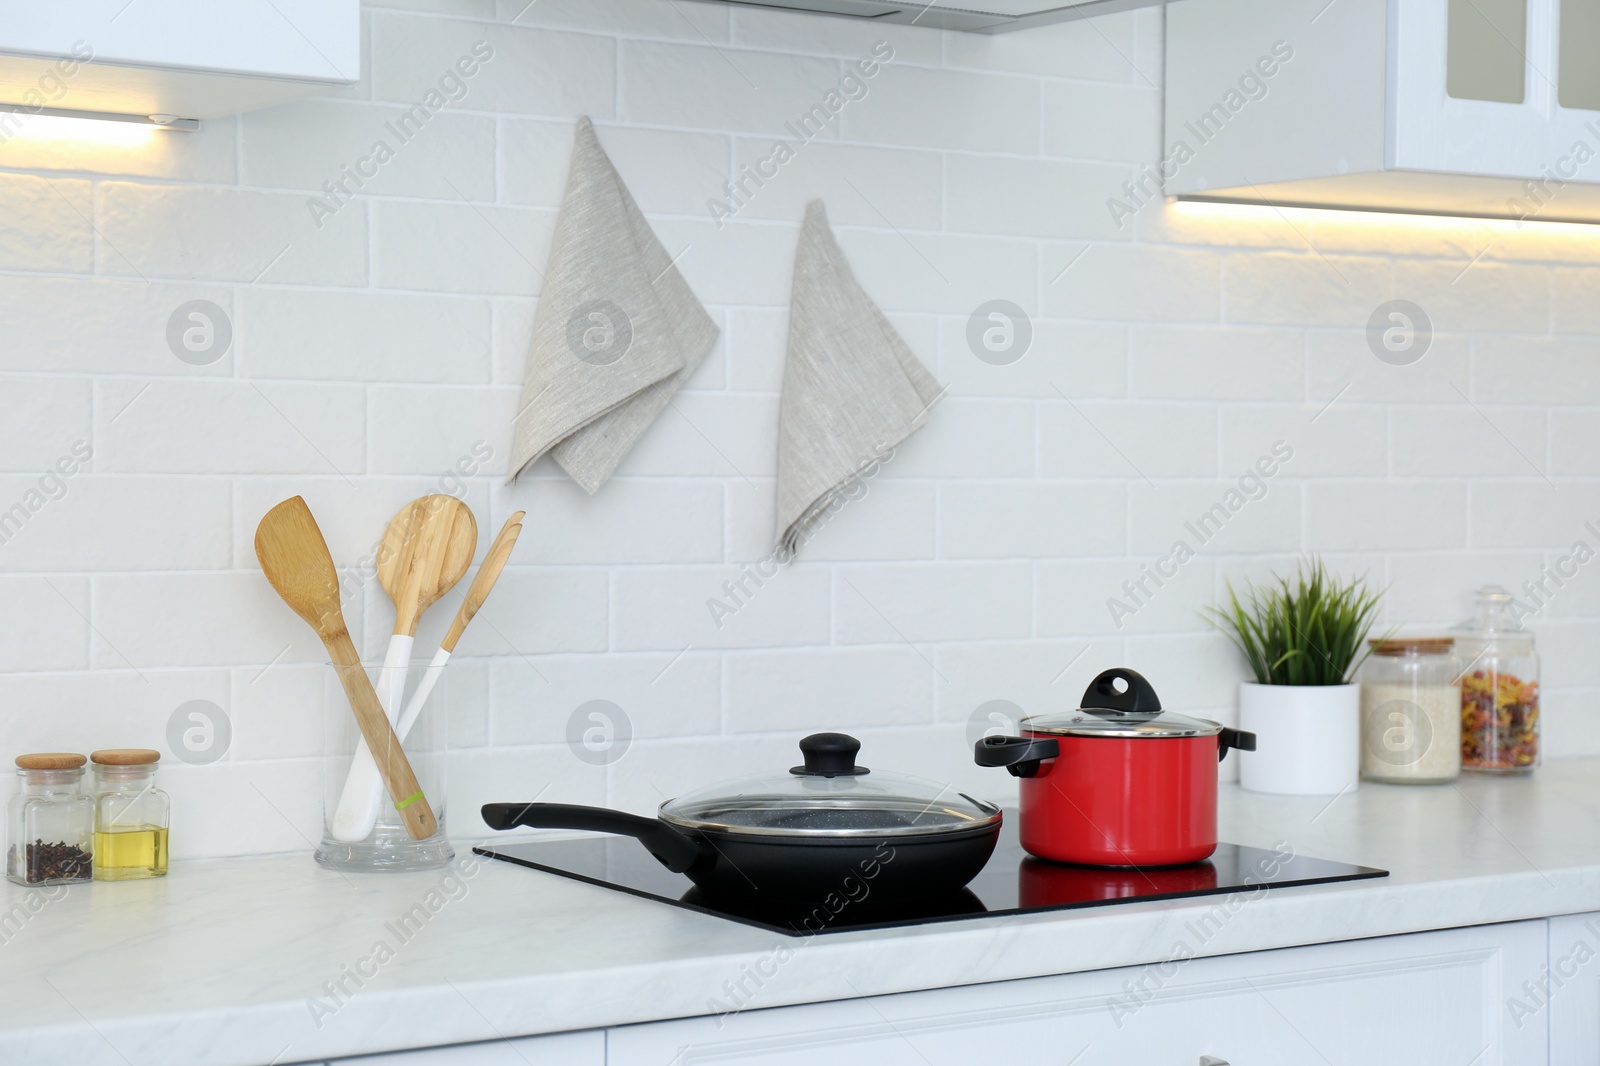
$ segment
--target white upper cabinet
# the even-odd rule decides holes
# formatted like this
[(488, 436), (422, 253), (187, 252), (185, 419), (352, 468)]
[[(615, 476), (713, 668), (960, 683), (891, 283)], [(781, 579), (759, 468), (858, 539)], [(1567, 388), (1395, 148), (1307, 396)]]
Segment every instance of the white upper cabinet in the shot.
[(1188, 0), (1168, 8), (1166, 192), (1182, 198), (1383, 209), (1552, 220), (1600, 221), (1600, 163), (1600, 0), (1322, 0)]
[(355, 83), (361, 78), (360, 0), (75, 0), (71, 3), (39, 3), (28, 0), (0, 0), (0, 105), (141, 115), (169, 114), (184, 118), (215, 118)]

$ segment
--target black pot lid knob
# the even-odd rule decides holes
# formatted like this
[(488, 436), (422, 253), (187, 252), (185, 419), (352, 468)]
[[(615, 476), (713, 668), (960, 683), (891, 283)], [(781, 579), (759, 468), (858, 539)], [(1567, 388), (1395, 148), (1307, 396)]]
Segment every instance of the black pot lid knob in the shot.
[(1127, 668), (1115, 668), (1103, 672), (1093, 680), (1084, 694), (1081, 707), (1092, 713), (1112, 712), (1118, 714), (1158, 714), (1162, 710), (1159, 698), (1150, 683), (1139, 673)]
[(841, 776), (855, 776), (870, 773), (869, 769), (856, 764), (855, 760), (861, 746), (859, 740), (844, 733), (826, 732), (809, 735), (799, 742), (804, 761), (804, 765), (792, 767), (790, 773), (799, 776), (831, 778)]

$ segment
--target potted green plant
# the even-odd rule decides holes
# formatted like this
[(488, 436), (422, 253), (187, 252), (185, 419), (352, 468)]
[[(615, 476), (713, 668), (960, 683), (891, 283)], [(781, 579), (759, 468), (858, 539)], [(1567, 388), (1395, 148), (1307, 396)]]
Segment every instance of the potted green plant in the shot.
[(1248, 585), (1242, 598), (1229, 583), (1227, 604), (1206, 610), (1208, 620), (1228, 636), (1244, 656), (1255, 678), (1240, 685), (1240, 727), (1257, 735), (1255, 752), (1241, 752), (1241, 786), (1253, 791), (1287, 794), (1335, 794), (1358, 784), (1360, 760), (1360, 686), (1350, 680), (1366, 654), (1366, 639), (1378, 612), (1381, 593), (1368, 587), (1365, 577), (1345, 582), (1330, 572), (1319, 558), (1300, 565), (1293, 580), (1280, 576), (1262, 586)]

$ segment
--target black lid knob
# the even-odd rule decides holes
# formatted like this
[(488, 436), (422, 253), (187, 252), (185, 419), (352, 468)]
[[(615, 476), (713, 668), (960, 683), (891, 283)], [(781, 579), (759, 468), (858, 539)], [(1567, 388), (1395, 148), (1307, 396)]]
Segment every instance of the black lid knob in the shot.
[(843, 733), (826, 732), (809, 735), (799, 742), (805, 765), (792, 767), (790, 772), (795, 775), (828, 777), (861, 775), (869, 772), (868, 768), (856, 765), (855, 759), (860, 749), (860, 742), (855, 738)]
[(1114, 668), (1103, 672), (1093, 680), (1084, 694), (1081, 705), (1082, 709), (1092, 713), (1111, 712), (1119, 714), (1157, 714), (1162, 710), (1159, 698), (1150, 683), (1138, 672), (1125, 668)]

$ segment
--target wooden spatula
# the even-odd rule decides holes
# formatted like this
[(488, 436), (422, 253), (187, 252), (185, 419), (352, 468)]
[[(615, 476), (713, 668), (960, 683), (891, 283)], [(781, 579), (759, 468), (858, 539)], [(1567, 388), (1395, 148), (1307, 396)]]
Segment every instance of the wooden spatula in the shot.
[(463, 578), (476, 550), (478, 534), (475, 518), (465, 504), (450, 495), (434, 494), (410, 502), (393, 518), (385, 534), (377, 565), (378, 580), (395, 605), (396, 621), (378, 684), (379, 697), (392, 723), (398, 720), (415, 634), (423, 614)]
[(368, 750), (374, 754), (381, 777), (413, 840), (430, 838), (437, 830), (437, 821), (395, 733), (362, 666), (343, 619), (336, 568), (317, 524), (303, 498), (297, 496), (277, 505), (260, 521), (254, 547), (265, 575), (284, 601), (316, 631), (335, 665)]
[[(519, 511), (510, 518), (497, 536), (477, 574), (446, 636), (395, 724), (395, 730), (402, 743), (420, 715), (430, 695), (467, 626), (483, 605), (500, 576), (520, 534), (525, 513)], [(368, 754), (363, 750), (358, 752), (346, 781), (333, 822), (334, 835), (340, 840), (363, 841), (373, 830), (381, 809), (382, 783), (375, 765)]]

